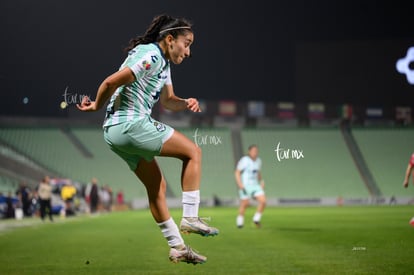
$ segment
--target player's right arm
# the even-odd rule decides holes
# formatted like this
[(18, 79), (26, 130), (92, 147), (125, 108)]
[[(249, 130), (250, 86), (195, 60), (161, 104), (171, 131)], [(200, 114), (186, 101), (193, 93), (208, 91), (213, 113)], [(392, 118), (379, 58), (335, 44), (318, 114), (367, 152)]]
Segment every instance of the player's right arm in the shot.
[(135, 75), (129, 67), (125, 67), (125, 68), (121, 70), (114, 73), (106, 78), (100, 85), (98, 89), (95, 101), (91, 101), (88, 97), (83, 97), (81, 104), (77, 104), (77, 108), (82, 111), (96, 111), (102, 108), (102, 107), (110, 97), (111, 97), (118, 87), (131, 83), (135, 80)]
[(244, 190), (244, 185), (241, 178), (241, 173), (242, 175), (243, 170), (245, 170), (246, 166), (246, 158), (244, 157), (242, 157), (238, 162), (236, 166), (236, 168), (234, 174), (236, 182), (237, 185), (240, 190)]
[(244, 189), (244, 186), (241, 179), (241, 170), (237, 169), (236, 168), (234, 175), (235, 175), (236, 183), (238, 187), (240, 190)]

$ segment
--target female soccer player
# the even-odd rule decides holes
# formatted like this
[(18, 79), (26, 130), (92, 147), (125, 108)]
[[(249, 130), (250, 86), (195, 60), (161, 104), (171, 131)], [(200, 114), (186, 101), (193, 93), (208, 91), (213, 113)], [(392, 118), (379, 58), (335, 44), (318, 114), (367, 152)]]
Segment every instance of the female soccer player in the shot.
[(131, 40), (126, 50), (128, 55), (118, 71), (107, 77), (101, 84), (98, 89), (95, 101), (84, 98), (78, 108), (82, 111), (96, 111), (103, 107), (106, 101), (110, 98), (103, 127), (104, 131), (104, 137), (111, 150), (125, 160), (131, 169), (146, 187), (151, 212), (171, 248), (168, 256), (172, 262), (202, 263), (206, 262), (206, 257), (197, 253), (184, 243), (178, 228), (171, 216), (166, 201), (166, 183), (154, 156), (174, 157), (182, 160), (182, 189), (183, 217), (180, 224), (180, 230), (184, 233), (195, 233), (205, 236), (218, 235), (218, 229), (208, 226), (198, 215), (200, 196), (201, 160), (201, 149), (184, 135), (167, 125), (157, 121), (151, 117), (151, 112), (155, 103), (159, 100), (164, 107), (173, 111), (179, 111), (188, 109), (194, 112), (201, 112), (197, 99), (193, 98), (182, 99), (174, 94), (170, 70), (170, 63), (181, 64), (185, 58), (190, 57), (190, 47), (194, 40), (194, 34), (190, 23), (185, 19), (171, 17), (167, 15), (161, 15), (154, 18), (144, 35)]
[[(408, 187), (409, 183), (410, 176), (414, 173), (414, 153), (413, 153), (410, 158), (409, 162), (407, 166), (403, 183), (403, 185), (406, 189)], [(414, 217), (412, 217), (409, 223), (413, 226), (414, 226)], [(413, 178), (413, 184), (414, 182), (414, 176)]]
[(242, 157), (237, 164), (235, 175), (236, 182), (239, 189), (240, 204), (239, 209), (239, 213), (236, 220), (237, 227), (242, 228), (244, 224), (244, 219), (245, 211), (249, 204), (249, 199), (255, 199), (258, 203), (256, 212), (253, 217), (253, 221), (259, 229), (261, 226), (261, 218), (266, 205), (266, 199), (264, 189), (264, 182), (261, 175), (261, 160), (258, 156), (258, 147), (255, 145), (250, 145), (248, 149), (248, 155)]
[[(403, 183), (403, 185), (406, 189), (407, 188), (409, 184), (409, 180), (412, 173), (413, 173), (414, 167), (414, 152), (411, 156), (407, 166)], [(413, 178), (413, 184), (414, 182), (414, 176)]]

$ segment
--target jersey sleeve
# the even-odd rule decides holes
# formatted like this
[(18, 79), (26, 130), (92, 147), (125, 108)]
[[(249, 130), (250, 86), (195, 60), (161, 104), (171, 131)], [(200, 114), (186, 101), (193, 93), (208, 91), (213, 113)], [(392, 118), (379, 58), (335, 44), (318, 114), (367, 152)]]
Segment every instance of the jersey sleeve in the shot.
[(153, 54), (149, 52), (142, 55), (137, 52), (128, 57), (124, 64), (124, 67), (129, 67), (132, 71), (134, 74), (136, 79), (141, 79), (148, 75), (150, 75), (158, 71), (159, 62), (158, 61), (161, 57), (156, 58), (155, 59)]
[(140, 79), (151, 73), (155, 66), (151, 64), (151, 60), (150, 56), (145, 55), (140, 58), (132, 58), (126, 62), (125, 66), (129, 67), (134, 74), (136, 79)]
[(242, 157), (237, 164), (237, 170), (242, 171), (246, 168), (246, 158), (244, 157)]
[(414, 166), (414, 152), (411, 156), (409, 163), (411, 166)]

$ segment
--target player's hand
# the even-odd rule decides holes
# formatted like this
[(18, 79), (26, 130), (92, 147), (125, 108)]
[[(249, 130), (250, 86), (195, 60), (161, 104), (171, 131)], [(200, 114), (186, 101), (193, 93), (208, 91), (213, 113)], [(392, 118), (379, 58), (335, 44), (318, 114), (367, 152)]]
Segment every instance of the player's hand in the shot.
[(403, 183), (403, 187), (406, 188), (408, 187), (408, 181), (404, 181)]
[(76, 105), (79, 110), (87, 112), (96, 111), (96, 107), (95, 102), (90, 100), (89, 97), (85, 96), (82, 99), (82, 100), (81, 104), (76, 104)]
[(201, 112), (201, 109), (200, 109), (198, 100), (194, 98), (189, 98), (185, 100), (187, 109), (191, 110), (193, 112)]

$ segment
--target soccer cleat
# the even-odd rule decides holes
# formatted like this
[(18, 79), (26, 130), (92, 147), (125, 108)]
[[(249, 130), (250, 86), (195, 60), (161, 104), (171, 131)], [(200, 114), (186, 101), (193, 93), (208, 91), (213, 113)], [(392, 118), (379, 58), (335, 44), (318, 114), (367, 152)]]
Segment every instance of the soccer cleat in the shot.
[(202, 235), (203, 236), (213, 236), (218, 235), (219, 231), (217, 228), (211, 227), (202, 219), (204, 218), (193, 217), (195, 218), (182, 218), (180, 225), (180, 229), (182, 233), (187, 234), (193, 233)]
[(414, 217), (410, 220), (409, 224), (410, 222), (410, 225), (414, 227)]
[(170, 261), (174, 263), (185, 262), (189, 264), (191, 263), (195, 265), (198, 264), (202, 264), (206, 262), (207, 258), (204, 256), (199, 254), (190, 248), (190, 246), (186, 245), (184, 249), (180, 250), (173, 248), (170, 249), (169, 257)]
[(261, 223), (259, 221), (255, 221), (254, 223), (256, 226), (256, 228), (261, 228)]

